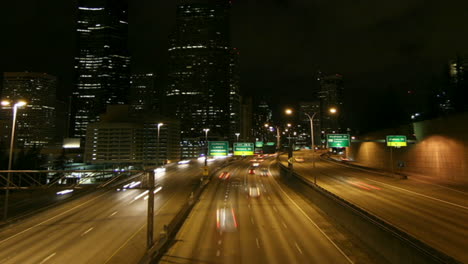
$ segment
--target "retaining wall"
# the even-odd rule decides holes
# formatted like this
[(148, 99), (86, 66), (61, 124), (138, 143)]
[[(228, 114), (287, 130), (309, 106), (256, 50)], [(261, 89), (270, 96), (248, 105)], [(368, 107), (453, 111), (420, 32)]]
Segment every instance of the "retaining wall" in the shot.
[[(351, 146), (348, 150), (348, 157), (356, 161), (365, 166), (382, 169), (392, 170), (391, 156), (393, 153), (393, 168), (397, 171), (410, 174), (413, 173), (420, 174), (435, 179), (463, 183), (468, 183), (468, 114), (462, 114), (456, 116), (441, 118), (414, 123), (408, 126), (392, 129), (385, 130), (365, 135), (359, 138), (361, 140), (372, 140), (385, 139), (385, 135), (405, 135), (410, 139), (416, 140), (416, 143), (410, 144), (406, 147), (389, 149), (385, 143), (375, 142), (352, 142)], [(398, 167), (399, 162), (404, 162), (404, 167)]]

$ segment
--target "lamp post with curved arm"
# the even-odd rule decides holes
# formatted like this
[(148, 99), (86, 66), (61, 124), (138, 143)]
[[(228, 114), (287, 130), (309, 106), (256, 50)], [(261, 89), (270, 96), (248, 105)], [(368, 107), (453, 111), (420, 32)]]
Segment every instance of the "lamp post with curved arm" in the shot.
[[(14, 104), (12, 108), (13, 110), (13, 114), (12, 125), (10, 141), (9, 160), (8, 165), (8, 171), (5, 196), (4, 204), (4, 208), (3, 217), (5, 221), (7, 218), (8, 210), (9, 190), (11, 178), (11, 173), (13, 156), (14, 142), (15, 132), (16, 122), (17, 112), (18, 108), (26, 105), (26, 101), (19, 101)], [(11, 102), (6, 100), (1, 102), (2, 107), (3, 106), (10, 106)]]

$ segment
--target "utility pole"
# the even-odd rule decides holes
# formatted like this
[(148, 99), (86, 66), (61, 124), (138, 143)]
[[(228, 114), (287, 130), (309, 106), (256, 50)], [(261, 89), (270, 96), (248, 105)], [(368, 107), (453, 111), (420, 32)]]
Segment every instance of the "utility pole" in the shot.
[(147, 220), (147, 249), (149, 249), (153, 246), (154, 240), (153, 242), (154, 226), (154, 201), (155, 179), (155, 175), (154, 170), (152, 170), (145, 172), (147, 173), (149, 189), (148, 187), (148, 199)]

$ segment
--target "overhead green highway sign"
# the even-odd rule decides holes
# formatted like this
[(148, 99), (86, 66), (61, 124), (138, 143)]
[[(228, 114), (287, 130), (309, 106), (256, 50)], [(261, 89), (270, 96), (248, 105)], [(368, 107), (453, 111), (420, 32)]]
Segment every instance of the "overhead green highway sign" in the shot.
[(349, 147), (350, 145), (350, 135), (348, 134), (327, 134), (327, 144), (329, 148), (335, 148)]
[(407, 146), (407, 140), (406, 136), (402, 135), (388, 135), (386, 138), (387, 146), (394, 147), (403, 147)]
[(256, 141), (255, 143), (255, 147), (258, 148), (262, 148), (264, 146), (264, 142), (262, 141)]
[(243, 156), (254, 155), (254, 143), (246, 142), (240, 142), (238, 143), (234, 143), (234, 155), (237, 156)]
[(211, 156), (227, 156), (229, 152), (229, 145), (228, 141), (209, 141), (208, 144), (208, 155)]

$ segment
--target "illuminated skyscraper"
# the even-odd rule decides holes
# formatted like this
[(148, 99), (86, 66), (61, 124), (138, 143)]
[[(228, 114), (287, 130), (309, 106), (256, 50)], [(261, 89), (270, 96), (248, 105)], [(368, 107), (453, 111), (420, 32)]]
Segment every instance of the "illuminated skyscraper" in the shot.
[(77, 52), (75, 60), (76, 86), (73, 95), (73, 136), (83, 138), (86, 134), (86, 128), (89, 123), (99, 121), (99, 115), (105, 111), (107, 104), (126, 104), (130, 81), (129, 72), (129, 66), (130, 58), (128, 53), (127, 40), (128, 33), (127, 4), (124, 0), (79, 0), (76, 25), (77, 41)]
[(133, 113), (138, 113), (155, 110), (159, 110), (160, 104), (158, 99), (160, 94), (156, 87), (156, 77), (154, 73), (139, 73), (131, 75), (130, 97), (130, 101), (131, 109)]
[[(6, 72), (4, 74), (2, 99), (8, 99), (14, 101), (21, 99), (26, 101), (27, 105), (18, 110), (16, 124), (16, 146), (20, 148), (23, 147), (40, 147), (50, 144), (55, 135), (56, 109), (56, 97), (57, 81), (56, 77), (45, 73), (27, 72)], [(1, 119), (8, 120), (5, 124), (9, 127), (3, 131), (11, 131), (11, 111), (1, 111)], [(9, 138), (10, 133), (5, 133), (0, 140), (7, 141), (4, 139)], [(4, 110), (11, 109), (11, 107), (2, 107)]]
[[(333, 131), (337, 132), (341, 129), (340, 115), (343, 110), (343, 95), (344, 91), (343, 80), (343, 76), (339, 74), (325, 75), (319, 72), (318, 82), (319, 80), (320, 89), (318, 93), (319, 95), (321, 107), (320, 114), (321, 125), (321, 129), (328, 133)], [(330, 114), (330, 108), (337, 108), (338, 112), (335, 114)]]
[(235, 135), (240, 129), (240, 103), (238, 65), (238, 51), (230, 46), (229, 12), (230, 4), (226, 1), (185, 1), (177, 6), (176, 28), (171, 39), (169, 51), (169, 67), (168, 84), (165, 95), (167, 105), (166, 112), (174, 114), (181, 122), (182, 138), (194, 138), (203, 136), (203, 128), (210, 128), (209, 137), (234, 141)]
[(468, 97), (468, 57), (464, 56), (458, 56), (449, 62), (449, 69), (450, 83), (448, 88), (443, 95), (445, 95), (445, 104), (441, 104), (440, 107), (446, 110), (454, 109), (458, 112), (468, 111), (467, 95)]

